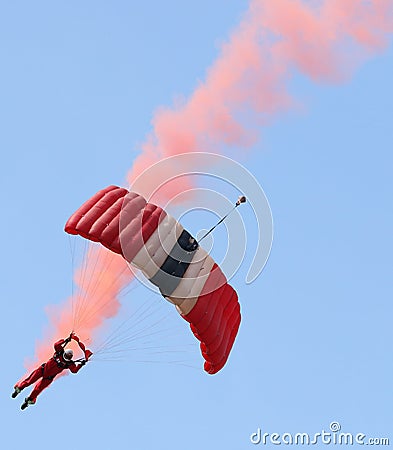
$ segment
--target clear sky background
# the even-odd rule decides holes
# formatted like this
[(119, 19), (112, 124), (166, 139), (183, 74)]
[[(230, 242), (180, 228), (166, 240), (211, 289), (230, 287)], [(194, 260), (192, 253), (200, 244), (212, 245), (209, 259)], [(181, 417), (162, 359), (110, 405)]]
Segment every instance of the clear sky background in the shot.
[[(392, 47), (363, 64), (349, 81), (341, 85), (316, 84), (295, 73), (290, 90), (305, 108), (282, 115), (262, 130), (261, 139), (248, 155), (238, 155), (240, 161), (253, 173), (263, 187), (271, 205), (276, 230), (271, 256), (261, 276), (252, 285), (245, 285), (246, 266), (231, 280), (238, 292), (244, 321), (226, 368), (214, 377), (204, 374), (195, 339), (173, 310), (178, 342), (195, 343), (194, 369), (173, 364), (142, 364), (131, 361), (88, 364), (77, 376), (62, 377), (43, 393), (36, 405), (22, 413), (19, 408), (23, 395), (16, 400), (9, 398), (14, 384), (24, 372), (24, 360), (34, 354), (34, 346), (47, 324), (45, 306), (62, 302), (71, 292), (72, 267), (68, 236), (62, 230), (67, 217), (93, 193), (109, 184), (121, 184), (151, 126), (152, 112), (160, 105), (171, 105), (176, 95), (189, 95), (218, 54), (220, 44), (239, 21), (248, 2), (221, 0), (147, 2), (66, 1), (0, 2), (0, 102), (1, 204), (2, 367), (0, 378), (1, 447), (8, 450), (47, 448), (68, 449), (217, 449), (236, 450), (254, 448), (248, 437), (259, 427), (265, 432), (319, 432), (338, 420), (343, 431), (393, 439), (392, 352), (392, 234), (393, 58)], [(124, 299), (132, 306), (133, 297), (151, 299), (151, 293), (139, 286)], [(243, 210), (250, 242), (253, 238), (252, 214), (246, 205)], [(193, 232), (211, 223), (196, 223)]]

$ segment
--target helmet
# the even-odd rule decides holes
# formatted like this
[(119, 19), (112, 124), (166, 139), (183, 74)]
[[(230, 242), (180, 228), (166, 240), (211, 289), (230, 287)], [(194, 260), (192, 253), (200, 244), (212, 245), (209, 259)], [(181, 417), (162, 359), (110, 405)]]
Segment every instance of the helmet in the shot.
[(73, 350), (71, 349), (66, 349), (63, 354), (63, 358), (68, 361), (72, 359), (73, 355)]

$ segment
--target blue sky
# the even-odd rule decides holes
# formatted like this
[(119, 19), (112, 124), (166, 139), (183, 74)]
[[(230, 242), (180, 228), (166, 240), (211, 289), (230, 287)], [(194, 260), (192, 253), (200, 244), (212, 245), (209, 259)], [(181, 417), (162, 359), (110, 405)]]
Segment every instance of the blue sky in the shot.
[[(33, 407), (21, 413), (18, 400), (9, 398), (14, 382), (22, 375), (24, 359), (33, 355), (35, 341), (40, 338), (47, 323), (45, 306), (63, 301), (71, 292), (71, 254), (63, 226), (69, 215), (93, 193), (109, 184), (121, 184), (146, 135), (150, 131), (152, 114), (158, 105), (171, 105), (175, 96), (190, 94), (218, 53), (219, 45), (238, 22), (248, 2), (201, 0), (197, 5), (171, 0), (159, 4), (150, 0), (137, 5), (127, 2), (3, 2), (0, 8), (0, 106), (2, 173), (2, 301), (3, 369), (0, 376), (3, 449), (40, 448), (48, 442), (58, 448), (181, 449), (253, 449), (248, 437), (260, 426), (265, 432), (317, 432), (328, 428), (331, 421), (339, 421), (343, 431), (392, 438), (392, 251), (392, 102), (393, 53), (391, 48), (364, 63), (347, 83), (337, 86), (318, 84), (295, 74), (290, 89), (306, 108), (284, 114), (263, 130), (261, 139), (247, 157), (239, 155), (240, 162), (253, 173), (263, 187), (273, 210), (275, 236), (271, 256), (261, 276), (249, 286), (243, 282), (248, 268), (243, 266), (232, 281), (238, 292), (244, 319), (230, 359), (223, 371), (212, 378), (204, 373), (197, 353), (192, 356), (199, 370), (171, 364), (137, 364), (132, 361), (90, 364), (76, 376), (63, 377), (50, 387)], [(188, 329), (173, 316), (179, 342), (194, 342)], [(149, 300), (151, 294), (138, 287), (124, 299), (132, 305), (134, 295)], [(250, 243), (254, 232), (249, 208), (243, 207)], [(62, 428), (70, 428), (73, 441), (63, 438)]]

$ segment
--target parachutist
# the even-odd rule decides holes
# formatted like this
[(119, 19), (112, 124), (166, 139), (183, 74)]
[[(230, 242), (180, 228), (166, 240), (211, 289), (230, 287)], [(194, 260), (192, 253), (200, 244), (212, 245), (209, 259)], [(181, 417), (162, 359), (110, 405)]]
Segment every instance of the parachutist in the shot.
[[(37, 368), (24, 380), (17, 383), (14, 387), (14, 391), (11, 396), (14, 398), (24, 389), (32, 384), (36, 383), (30, 395), (25, 400), (21, 407), (23, 411), (28, 405), (35, 404), (37, 397), (44, 389), (50, 385), (57, 375), (61, 373), (64, 369), (69, 369), (72, 373), (76, 373), (85, 365), (92, 353), (91, 351), (86, 349), (84, 345), (74, 333), (71, 333), (70, 336), (65, 339), (61, 339), (54, 344), (55, 354), (45, 363), (44, 363)], [(66, 346), (72, 339), (76, 341), (84, 352), (85, 358), (80, 361), (73, 361), (73, 349), (65, 349)]]

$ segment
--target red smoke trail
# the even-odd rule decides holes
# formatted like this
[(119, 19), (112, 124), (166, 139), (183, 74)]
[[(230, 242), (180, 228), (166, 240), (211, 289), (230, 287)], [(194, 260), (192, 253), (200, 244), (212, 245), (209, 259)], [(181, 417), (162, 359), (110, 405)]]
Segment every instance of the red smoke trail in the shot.
[[(100, 328), (105, 320), (116, 315), (120, 306), (118, 298), (123, 288), (132, 281), (132, 274), (123, 258), (103, 248), (96, 246), (91, 246), (88, 251), (80, 268), (75, 272), (74, 281), (78, 290), (65, 304), (48, 307), (47, 311), (50, 321), (50, 327), (46, 332), (44, 338), (36, 347), (35, 357), (33, 361), (27, 361), (26, 368), (31, 371), (39, 362), (47, 360), (53, 353), (52, 343), (61, 338), (67, 337), (73, 329), (85, 343), (88, 348), (91, 343), (94, 331)], [(77, 345), (70, 344), (76, 356), (80, 351)]]
[[(198, 86), (186, 102), (173, 108), (162, 108), (157, 111), (152, 122), (153, 130), (142, 147), (142, 153), (134, 162), (127, 179), (131, 184), (141, 172), (160, 159), (181, 153), (200, 151), (221, 152), (228, 146), (243, 149), (252, 145), (258, 137), (257, 129), (276, 114), (287, 109), (294, 103), (288, 91), (287, 83), (295, 69), (317, 81), (339, 82), (346, 79), (361, 60), (383, 49), (387, 43), (388, 33), (393, 32), (393, 4), (391, 0), (328, 0), (323, 2), (290, 0), (252, 0), (243, 20), (222, 49), (220, 55), (207, 72), (206, 81)], [(167, 195), (171, 196), (184, 190), (187, 186), (187, 180), (183, 180), (183, 185), (176, 180), (176, 185), (171, 185)], [(147, 186), (145, 191), (151, 191), (151, 186)]]
[[(340, 82), (346, 80), (356, 66), (366, 58), (382, 50), (387, 45), (388, 33), (393, 32), (393, 5), (391, 0), (329, 0), (325, 1), (273, 0), (252, 0), (244, 18), (222, 49), (218, 58), (207, 72), (206, 81), (198, 86), (187, 101), (173, 108), (164, 108), (157, 111), (153, 119), (153, 131), (148, 137), (128, 176), (130, 185), (141, 172), (162, 158), (186, 152), (203, 151), (221, 152), (227, 147), (244, 148), (252, 146), (258, 136), (257, 129), (278, 114), (294, 105), (294, 101), (288, 91), (287, 84), (292, 74), (296, 70), (318, 82)], [(98, 279), (94, 283), (96, 290), (89, 290), (83, 297), (78, 294), (67, 303), (49, 314), (52, 330), (38, 346), (36, 356), (39, 361), (50, 355), (52, 351), (48, 346), (55, 338), (67, 335), (72, 327), (71, 315), (72, 303), (75, 308), (88, 308), (85, 319), (75, 331), (80, 332), (83, 339), (90, 338), (95, 330), (99, 328), (105, 319), (115, 314), (118, 308), (118, 293), (129, 280), (129, 272), (119, 279), (119, 272), (125, 263), (116, 256), (106, 256), (113, 260), (112, 269), (105, 272), (105, 284), (101, 286)], [(170, 190), (164, 193), (169, 197), (185, 190), (190, 182), (185, 178), (170, 185)], [(84, 263), (85, 268), (95, 267), (98, 255), (88, 256)], [(105, 306), (93, 315), (92, 310), (101, 297)], [(96, 268), (94, 277), (101, 277), (102, 273)], [(100, 258), (107, 252), (99, 249)], [(146, 186), (147, 192), (152, 187)]]

